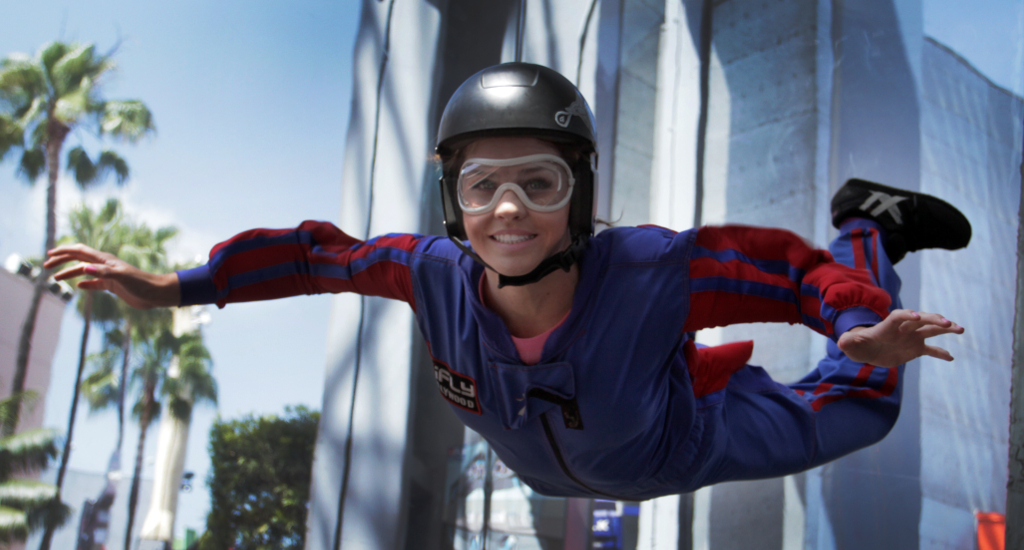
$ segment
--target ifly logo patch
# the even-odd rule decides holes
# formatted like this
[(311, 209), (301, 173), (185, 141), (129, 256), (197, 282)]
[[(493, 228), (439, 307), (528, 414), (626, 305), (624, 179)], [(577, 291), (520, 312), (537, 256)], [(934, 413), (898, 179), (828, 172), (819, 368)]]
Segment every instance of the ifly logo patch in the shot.
[(476, 380), (453, 371), (445, 364), (435, 359), (434, 364), (435, 375), (441, 395), (451, 403), (463, 409), (476, 414), (482, 414), (477, 395)]

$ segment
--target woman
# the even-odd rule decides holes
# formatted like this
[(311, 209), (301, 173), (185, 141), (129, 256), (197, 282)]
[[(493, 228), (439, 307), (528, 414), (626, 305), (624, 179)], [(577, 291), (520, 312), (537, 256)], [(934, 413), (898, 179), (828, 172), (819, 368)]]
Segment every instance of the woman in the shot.
[[(898, 416), (902, 364), (923, 354), (952, 361), (947, 351), (926, 344), (927, 337), (964, 330), (939, 315), (899, 309), (899, 280), (891, 266), (907, 252), (931, 247), (965, 247), (971, 227), (955, 208), (934, 198), (852, 179), (833, 199), (833, 222), (841, 230), (829, 253), (808, 247), (800, 238), (786, 231), (733, 226), (676, 232), (656, 227), (614, 228), (593, 236), (596, 156), (593, 116), (577, 89), (557, 72), (534, 65), (514, 63), (491, 67), (470, 78), (452, 97), (441, 120), (437, 150), (443, 164), (441, 187), (448, 237), (391, 234), (362, 243), (327, 223), (305, 222), (293, 230), (250, 230), (214, 247), (208, 265), (174, 274), (146, 274), (111, 256), (77, 245), (51, 250), (48, 268), (76, 259), (82, 263), (58, 273), (58, 279), (92, 275), (80, 288), (108, 290), (141, 308), (268, 299), (306, 293), (351, 291), (403, 300), (411, 304), (432, 356), (439, 389), (462, 421), (489, 441), (501, 459), (536, 491), (550, 495), (640, 499), (688, 491), (720, 481), (781, 476), (810, 468), (881, 440)], [(750, 342), (697, 349), (693, 331), (736, 322), (800, 322), (830, 338), (828, 355), (805, 379), (788, 387), (772, 381), (762, 369), (745, 364), (753, 350)]]

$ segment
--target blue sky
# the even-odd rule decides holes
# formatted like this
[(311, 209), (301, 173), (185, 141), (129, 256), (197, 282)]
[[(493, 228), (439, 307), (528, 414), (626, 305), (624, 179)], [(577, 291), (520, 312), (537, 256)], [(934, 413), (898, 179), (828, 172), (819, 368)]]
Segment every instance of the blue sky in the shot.
[[(173, 252), (184, 260), (207, 252), (213, 244), (249, 227), (292, 227), (304, 219), (337, 220), (340, 203), (341, 160), (350, 105), (352, 51), (359, 4), (354, 0), (258, 3), (240, 1), (151, 3), (121, 1), (81, 2), (37, 0), (4, 3), (0, 56), (16, 51), (32, 53), (49, 40), (94, 42), (105, 52), (121, 39), (115, 58), (120, 69), (103, 87), (107, 98), (142, 98), (154, 113), (158, 135), (135, 146), (114, 144), (132, 167), (132, 180), (121, 190), (110, 184), (85, 192), (86, 201), (97, 205), (111, 195), (121, 196), (135, 216), (154, 226), (176, 225), (181, 231)], [(202, 487), (208, 465), (205, 440), (216, 413), (232, 419), (248, 413), (281, 413), (286, 404), (301, 404), (320, 409), (330, 297), (319, 296), (256, 304), (243, 304), (212, 312), (213, 321), (205, 330), (220, 388), (219, 409), (198, 409), (193, 421), (186, 468), (197, 472), (197, 490), (183, 498), (177, 530), (190, 526), (203, 529), (208, 497)], [(0, 168), (0, 260), (12, 253), (38, 255), (42, 245), (44, 181), (31, 188), (13, 177), (14, 165), (10, 158)], [(82, 324), (69, 307), (54, 364), (46, 414), (46, 425), (65, 427)], [(115, 413), (88, 414), (81, 408), (70, 467), (102, 473), (115, 443)], [(65, 213), (83, 195), (71, 184), (60, 185), (60, 210)], [(122, 463), (131, 464), (138, 430), (129, 430)], [(96, 141), (81, 131), (78, 137), (95, 153)], [(147, 457), (155, 453), (156, 429), (150, 431)]]
[[(304, 0), (285, 3), (182, 0), (172, 3), (107, 0), (87, 3), (51, 0), (4, 3), (0, 55), (16, 51), (32, 53), (54, 38), (96, 43), (103, 52), (121, 41), (115, 56), (120, 70), (104, 85), (107, 98), (142, 98), (154, 112), (158, 134), (136, 146), (115, 145), (134, 170), (131, 182), (121, 190), (108, 184), (83, 194), (86, 201), (95, 205), (112, 195), (120, 196), (134, 215), (153, 226), (176, 225), (181, 231), (172, 251), (181, 260), (204, 254), (215, 243), (250, 227), (289, 227), (305, 219), (338, 220), (342, 154), (350, 106), (352, 49), (358, 16), (357, 0)], [(231, 419), (249, 413), (280, 413), (287, 403), (320, 407), (330, 298), (319, 296), (256, 304), (240, 304), (212, 313), (212, 323), (205, 329), (221, 390), (219, 409), (199, 409), (194, 418), (186, 468), (206, 478), (206, 437), (215, 413)], [(1020, 94), (1024, 88), (1024, 0), (987, 0), (968, 4), (959, 0), (925, 0), (924, 31), (952, 47), (997, 83)], [(43, 181), (31, 189), (13, 176), (13, 162), (0, 164), (0, 261), (11, 253), (38, 255), (43, 237)], [(55, 361), (46, 414), (47, 425), (65, 427), (81, 324), (69, 307)], [(86, 415), (83, 408), (76, 434), (71, 468), (101, 473), (114, 443), (114, 413)], [(199, 482), (196, 491), (184, 497), (177, 527), (203, 528), (208, 497)], [(62, 182), (59, 199), (62, 213), (84, 197), (73, 185)], [(137, 432), (129, 429), (124, 461), (129, 464)], [(76, 137), (96, 152), (96, 141), (81, 131)], [(147, 457), (155, 451), (156, 429), (150, 433)]]

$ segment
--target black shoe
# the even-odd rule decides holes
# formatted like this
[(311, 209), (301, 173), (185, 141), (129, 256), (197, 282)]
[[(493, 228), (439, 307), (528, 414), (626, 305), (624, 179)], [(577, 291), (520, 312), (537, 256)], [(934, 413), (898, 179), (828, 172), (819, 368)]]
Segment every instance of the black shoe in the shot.
[(939, 248), (953, 250), (968, 246), (972, 233), (970, 223), (960, 211), (946, 202), (929, 195), (908, 191), (858, 179), (849, 179), (831, 200), (832, 222), (837, 229), (843, 220), (855, 217), (873, 220), (883, 227), (886, 235), (883, 245), (891, 263), (895, 264), (903, 258), (906, 253), (928, 248)]

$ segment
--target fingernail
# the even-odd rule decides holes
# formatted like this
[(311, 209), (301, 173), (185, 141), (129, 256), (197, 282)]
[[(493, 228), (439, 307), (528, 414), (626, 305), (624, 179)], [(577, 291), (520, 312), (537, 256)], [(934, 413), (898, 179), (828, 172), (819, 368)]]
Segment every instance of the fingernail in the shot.
[(87, 274), (94, 275), (98, 273), (98, 269), (94, 266), (90, 265), (84, 268), (84, 270)]

